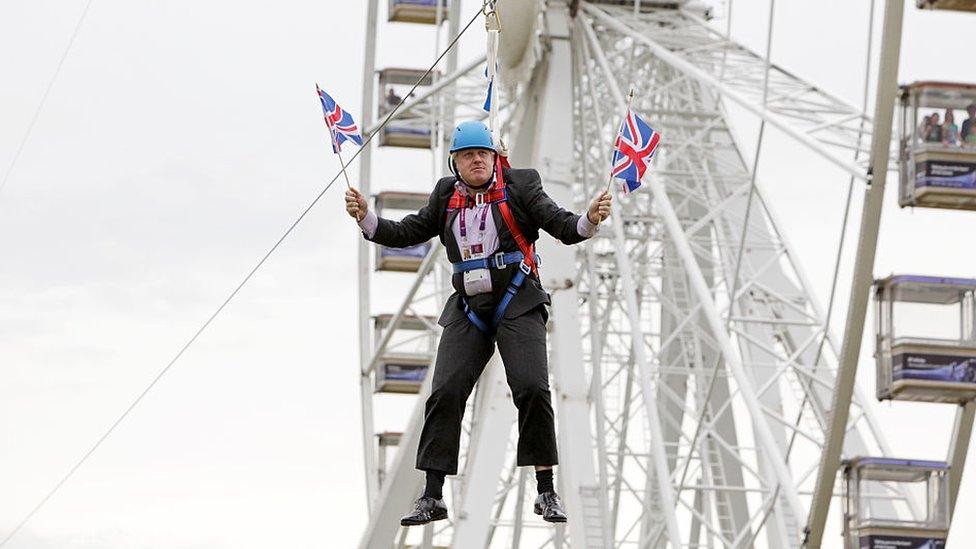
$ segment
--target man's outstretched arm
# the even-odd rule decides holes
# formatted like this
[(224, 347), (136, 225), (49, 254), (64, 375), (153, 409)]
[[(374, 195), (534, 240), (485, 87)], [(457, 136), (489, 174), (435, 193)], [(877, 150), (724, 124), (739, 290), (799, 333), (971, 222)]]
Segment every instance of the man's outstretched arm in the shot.
[(365, 198), (358, 190), (351, 188), (346, 190), (346, 212), (357, 220), (364, 237), (368, 240), (385, 246), (402, 248), (417, 245), (429, 240), (438, 234), (437, 217), (435, 205), (435, 192), (431, 193), (427, 205), (423, 206), (417, 213), (407, 215), (399, 221), (395, 221), (379, 217), (369, 208)]
[(578, 215), (568, 211), (556, 204), (543, 189), (538, 173), (533, 170), (528, 185), (526, 207), (529, 214), (539, 227), (560, 241), (567, 245), (575, 244), (593, 236), (598, 232), (599, 223), (608, 217), (610, 213), (611, 201), (610, 194), (606, 191), (592, 201), (585, 215)]

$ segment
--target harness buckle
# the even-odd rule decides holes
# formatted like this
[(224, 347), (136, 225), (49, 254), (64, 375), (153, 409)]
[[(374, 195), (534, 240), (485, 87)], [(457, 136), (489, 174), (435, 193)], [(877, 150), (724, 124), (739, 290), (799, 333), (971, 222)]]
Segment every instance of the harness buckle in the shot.
[(519, 269), (527, 276), (531, 275), (531, 269), (527, 263), (523, 260), (519, 262)]
[(504, 252), (497, 252), (492, 258), (494, 268), (500, 270), (505, 267), (504, 255), (505, 256)]
[(488, 193), (484, 192), (485, 193), (479, 193), (475, 195), (475, 202), (476, 206), (483, 206), (486, 202), (487, 197)]

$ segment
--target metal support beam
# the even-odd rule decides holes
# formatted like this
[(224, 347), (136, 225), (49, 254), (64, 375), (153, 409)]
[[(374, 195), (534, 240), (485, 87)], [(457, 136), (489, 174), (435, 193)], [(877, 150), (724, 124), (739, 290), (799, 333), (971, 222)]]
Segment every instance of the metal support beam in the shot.
[(667, 227), (687, 274), (696, 297), (702, 305), (702, 312), (719, 346), (728, 367), (735, 379), (744, 403), (750, 414), (757, 437), (786, 499), (795, 516), (803, 516), (803, 510), (790, 472), (785, 459), (772, 433), (766, 417), (760, 408), (759, 400), (750, 378), (732, 345), (699, 265), (663, 185), (659, 183), (650, 185), (655, 203)]
[[(677, 518), (677, 497), (671, 484), (666, 448), (664, 444), (664, 432), (659, 414), (660, 408), (657, 399), (657, 389), (652, 382), (655, 377), (649, 362), (641, 325), (636, 285), (632, 266), (626, 245), (621, 215), (617, 213), (610, 217), (615, 255), (624, 297), (633, 355), (640, 372), (639, 378), (650, 433), (651, 455), (649, 467), (653, 467), (653, 473), (647, 472), (655, 477), (668, 538), (673, 549), (680, 549), (683, 545)], [(583, 25), (583, 31), (588, 39), (592, 50), (603, 70), (608, 81), (614, 88), (619, 110), (623, 112), (626, 105), (609, 69), (608, 63), (591, 27)], [(646, 510), (650, 505), (650, 495), (644, 503)]]
[(456, 520), (452, 547), (484, 547), (488, 545), (489, 526), (499, 478), (504, 464), (509, 438), (515, 418), (511, 395), (506, 383), (504, 368), (497, 350), (479, 381), (479, 397), (484, 399), (476, 409), (478, 417), (473, 420), (474, 429), (468, 444), (468, 458), (464, 468), (465, 487)]
[[(760, 445), (768, 458), (769, 464), (782, 488), (782, 492), (795, 516), (803, 516), (803, 512), (793, 480), (785, 459), (774, 438), (766, 417), (760, 408), (758, 398), (752, 383), (732, 345), (704, 276), (665, 188), (662, 182), (654, 182), (650, 187), (659, 214), (664, 222), (687, 275), (693, 291), (701, 306), (701, 311), (717, 343), (729, 369), (735, 378), (744, 402), (750, 414)], [(610, 71), (590, 27), (584, 25), (597, 58), (604, 67), (607, 84), (621, 113), (626, 110), (626, 102)]]
[[(611, 546), (612, 540), (609, 513), (609, 485), (606, 422), (605, 424), (606, 409), (603, 391), (603, 355), (607, 329), (611, 315), (609, 301), (606, 313), (602, 318), (599, 311), (599, 279), (596, 269), (595, 239), (591, 239), (584, 244), (584, 250), (588, 284), (587, 306), (591, 323), (589, 328), (591, 353), (590, 357), (591, 377), (589, 392), (595, 418), (595, 435), (600, 501), (602, 511), (601, 522), (605, 531), (605, 546)], [(583, 54), (581, 40), (571, 40), (573, 59), (573, 82), (580, 83), (580, 65)], [(574, 131), (586, 151), (589, 136), (585, 130), (585, 118), (578, 107), (574, 114), (576, 124)], [(588, 155), (584, 154), (580, 158), (583, 177), (582, 185), (585, 196), (592, 196), (600, 182), (586, 181)], [(573, 103), (579, 105), (584, 95), (578, 85), (573, 87), (574, 96)]]
[[(376, 454), (373, 447), (374, 441), (373, 433), (374, 425), (372, 405), (372, 386), (370, 382), (369, 365), (371, 347), (369, 267), (370, 263), (369, 242), (362, 238), (358, 238), (358, 327), (360, 374), (361, 426), (366, 484), (367, 509), (371, 517), (379, 490)], [(378, 0), (369, 0), (367, 7), (366, 35), (363, 70), (362, 122), (365, 127), (373, 121), (374, 80)], [(372, 144), (368, 143), (361, 152), (359, 181), (361, 193), (365, 196), (370, 196), (370, 177)]]
[(798, 129), (785, 119), (728, 87), (716, 77), (682, 58), (650, 38), (635, 31), (598, 8), (585, 3), (581, 5), (587, 14), (596, 18), (609, 27), (642, 43), (649, 48), (654, 55), (680, 71), (688, 75), (759, 117), (763, 120), (792, 137), (819, 155), (855, 178), (863, 181), (867, 179), (861, 167), (854, 163), (842, 158), (828, 149), (824, 145)]
[[(593, 453), (594, 442), (590, 430), (588, 391), (584, 367), (577, 288), (571, 283), (577, 276), (576, 250), (548, 238), (542, 238), (536, 243), (543, 259), (542, 282), (551, 294), (550, 370), (553, 382), (554, 406), (558, 420), (559, 466), (557, 475), (562, 487), (561, 494), (570, 517), (567, 527), (575, 548), (606, 546), (606, 531), (601, 526), (603, 517), (587, 517), (587, 510), (595, 509), (588, 502), (597, 486)], [(553, 2), (545, 11), (547, 36), (550, 46), (523, 99), (528, 102), (515, 144), (512, 162), (539, 167), (546, 192), (559, 204), (569, 207), (575, 202), (572, 186), (571, 157), (567, 154), (573, 147), (572, 108), (571, 90), (566, 84), (571, 78), (571, 60), (569, 44), (569, 14), (566, 4)], [(598, 510), (605, 517), (606, 511)]]
[(862, 341), (864, 324), (873, 277), (873, 272), (889, 156), (893, 113), (897, 91), (897, 78), (902, 30), (904, 0), (886, 0), (875, 112), (875, 130), (872, 135), (871, 160), (872, 179), (865, 192), (860, 231), (853, 274), (852, 286), (831, 407), (831, 414), (805, 533), (804, 546), (809, 549), (820, 549), (846, 432)]
[(973, 426), (976, 415), (976, 403), (972, 401), (958, 407), (956, 414), (952, 437), (950, 444), (947, 460), (950, 467), (949, 472), (949, 489), (950, 523), (954, 512), (963, 474), (965, 468), (966, 458), (971, 439)]
[(430, 393), (432, 376), (429, 372), (417, 396), (412, 414), (400, 440), (397, 453), (380, 493), (366, 529), (359, 545), (359, 549), (388, 549), (393, 545), (399, 525), (399, 520), (401, 516), (419, 494), (423, 483), (423, 475), (415, 467), (415, 460), (424, 416), (425, 402)]
[(513, 531), (511, 549), (520, 549), (524, 509), (525, 491), (529, 468), (521, 468), (518, 473), (518, 484), (516, 494)]

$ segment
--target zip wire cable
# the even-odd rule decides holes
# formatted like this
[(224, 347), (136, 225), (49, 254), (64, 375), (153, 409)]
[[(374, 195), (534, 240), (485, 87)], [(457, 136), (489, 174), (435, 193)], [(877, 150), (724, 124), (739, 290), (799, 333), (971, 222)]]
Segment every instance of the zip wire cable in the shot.
[(45, 104), (51, 90), (73, 45), (93, 0), (88, 0), (77, 22), (67, 45), (46, 88), (21, 141), (0, 183), (0, 193), (2, 193), (15, 166), (18, 161)]
[[(59, 481), (44, 497), (17, 525), (0, 543), (0, 548), (5, 546), (61, 488), (115, 430), (118, 426), (144, 398), (216, 318), (292, 232), (343, 173), (341, 169), (303, 210), (295, 220), (202, 325), (121, 414)], [(343, 166), (343, 169), (356, 159), (364, 148), (369, 144), (373, 137), (385, 127), (405, 101), (434, 69), (491, 2), (486, 1), (483, 6), (448, 45), (396, 106), (390, 112), (376, 130), (366, 138), (363, 144)]]

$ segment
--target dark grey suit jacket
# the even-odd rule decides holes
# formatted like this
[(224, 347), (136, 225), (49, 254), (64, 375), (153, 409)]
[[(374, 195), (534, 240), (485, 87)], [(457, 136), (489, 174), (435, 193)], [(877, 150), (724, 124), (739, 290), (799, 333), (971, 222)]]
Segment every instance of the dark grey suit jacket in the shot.
[[(505, 169), (503, 173), (508, 191), (509, 206), (523, 235), (530, 244), (538, 240), (540, 228), (565, 244), (573, 245), (586, 239), (578, 234), (577, 226), (580, 216), (561, 208), (544, 192), (538, 171), (532, 169)], [(446, 249), (449, 260), (453, 263), (461, 261), (460, 251), (451, 227), (458, 211), (447, 213), (447, 204), (454, 191), (455, 177), (440, 178), (429, 197), (428, 204), (414, 214), (409, 214), (399, 221), (380, 218), (372, 239), (363, 235), (369, 240), (388, 247), (406, 247), (419, 244), (437, 236)], [(543, 303), (550, 304), (549, 294), (544, 290), (537, 276), (533, 275), (527, 279), (506, 310), (505, 318), (515, 318)], [(460, 297), (464, 293), (462, 275), (456, 274), (451, 278), (455, 291), (449, 298), (439, 319), (439, 324), (445, 326), (464, 315)], [(500, 251), (510, 252), (519, 250), (496, 205), (491, 204), (491, 212), (498, 232)], [(492, 270), (493, 300), (497, 303), (518, 266), (510, 265), (504, 270)]]

